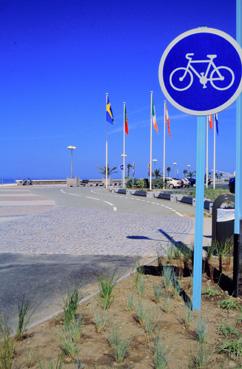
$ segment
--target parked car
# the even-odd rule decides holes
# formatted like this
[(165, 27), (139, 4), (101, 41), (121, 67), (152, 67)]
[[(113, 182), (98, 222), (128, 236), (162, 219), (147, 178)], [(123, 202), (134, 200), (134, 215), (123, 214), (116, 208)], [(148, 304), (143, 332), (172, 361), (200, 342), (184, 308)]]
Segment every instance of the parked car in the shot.
[(29, 178), (24, 179), (22, 181), (22, 185), (32, 185), (32, 180)]
[(191, 186), (190, 182), (188, 178), (183, 178), (181, 179), (182, 183), (182, 186), (185, 187), (190, 187)]
[(166, 181), (167, 187), (172, 189), (173, 188), (181, 188), (182, 186), (182, 181), (180, 179), (174, 178), (166, 178)]
[(190, 183), (190, 186), (194, 186), (196, 183), (196, 179), (192, 177), (188, 178), (188, 179)]
[(231, 177), (229, 180), (229, 184), (228, 187), (229, 185), (229, 190), (231, 193), (235, 193), (235, 177)]

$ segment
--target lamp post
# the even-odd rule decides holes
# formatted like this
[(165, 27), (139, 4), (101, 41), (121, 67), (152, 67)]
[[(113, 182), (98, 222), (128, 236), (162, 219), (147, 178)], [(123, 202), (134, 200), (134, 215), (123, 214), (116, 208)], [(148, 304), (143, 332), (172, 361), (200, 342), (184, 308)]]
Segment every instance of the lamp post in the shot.
[(174, 170), (175, 178), (177, 175), (177, 169), (176, 171), (177, 166), (177, 162), (173, 162)]
[(70, 178), (73, 178), (73, 151), (77, 149), (77, 147), (72, 145), (68, 145), (70, 146), (67, 146), (67, 148), (70, 152)]
[(126, 160), (127, 154), (123, 153), (121, 154), (122, 160), (122, 187), (125, 188), (126, 186), (125, 180), (126, 174)]

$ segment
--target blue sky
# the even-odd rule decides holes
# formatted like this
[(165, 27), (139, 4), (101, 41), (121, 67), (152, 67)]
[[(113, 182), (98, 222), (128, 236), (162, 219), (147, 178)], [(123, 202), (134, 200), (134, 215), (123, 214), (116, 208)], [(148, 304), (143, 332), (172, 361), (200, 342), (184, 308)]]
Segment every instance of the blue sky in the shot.
[[(130, 131), (127, 141), (128, 162), (136, 162), (137, 176), (146, 176), (149, 157), (149, 92), (153, 90), (160, 132), (157, 136), (154, 132), (154, 158), (158, 158), (157, 167), (162, 167), (162, 122), (164, 98), (159, 85), (158, 76), (158, 67), (161, 56), (168, 43), (179, 34), (189, 29), (201, 26), (206, 26), (220, 29), (235, 37), (235, 0), (204, 0), (200, 1), (180, 0), (159, 1), (115, 0), (109, 2), (88, 0), (0, 0), (0, 122), (1, 126), (0, 141), (0, 177), (9, 178), (65, 178), (69, 173), (69, 158), (66, 146), (75, 144), (78, 148), (75, 153), (75, 173), (82, 178), (99, 178), (98, 167), (105, 165), (105, 131), (108, 126), (110, 157), (110, 166), (119, 166), (121, 162), (122, 140), (122, 115), (123, 101), (127, 102), (127, 108)], [(195, 148), (196, 118), (182, 113), (168, 104), (168, 108), (171, 121), (172, 138), (167, 141), (167, 167), (176, 161), (181, 173), (188, 163), (195, 167)], [(217, 142), (217, 170), (233, 171), (235, 166), (235, 104), (219, 115), (220, 133)], [(105, 122), (105, 92), (109, 92), (115, 119), (113, 128)], [(210, 153), (212, 152), (212, 132), (210, 132)], [(212, 167), (212, 156), (210, 155), (210, 167)]]

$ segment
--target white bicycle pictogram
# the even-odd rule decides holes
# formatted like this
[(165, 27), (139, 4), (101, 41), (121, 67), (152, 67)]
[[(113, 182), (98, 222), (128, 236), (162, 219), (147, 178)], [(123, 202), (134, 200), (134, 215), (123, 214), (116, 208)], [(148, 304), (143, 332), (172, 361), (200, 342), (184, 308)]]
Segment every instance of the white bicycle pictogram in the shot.
[[(170, 84), (174, 90), (180, 91), (184, 91), (189, 89), (193, 83), (194, 79), (194, 75), (198, 77), (199, 81), (203, 87), (203, 88), (207, 88), (207, 84), (209, 81), (214, 89), (223, 91), (229, 89), (233, 85), (235, 77), (232, 69), (228, 67), (224, 66), (216, 66), (214, 59), (218, 56), (215, 54), (211, 54), (207, 55), (208, 59), (202, 60), (196, 60), (192, 59), (195, 53), (187, 53), (185, 56), (188, 62), (186, 67), (179, 67), (173, 70), (170, 76), (169, 80)], [(207, 68), (205, 72), (199, 72), (195, 69), (194, 64), (207, 64)]]

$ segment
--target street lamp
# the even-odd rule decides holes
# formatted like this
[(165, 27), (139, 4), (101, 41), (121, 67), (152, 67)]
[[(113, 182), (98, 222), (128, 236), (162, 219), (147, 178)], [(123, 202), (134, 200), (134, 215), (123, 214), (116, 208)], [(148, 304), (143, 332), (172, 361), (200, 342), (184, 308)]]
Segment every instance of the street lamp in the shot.
[(72, 145), (68, 145), (70, 146), (67, 146), (67, 148), (70, 152), (70, 178), (73, 178), (73, 151), (77, 149), (77, 147)]
[(176, 177), (178, 175), (178, 171), (176, 170), (177, 166), (176, 168), (177, 165), (177, 162), (173, 162), (174, 168), (174, 173)]

